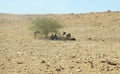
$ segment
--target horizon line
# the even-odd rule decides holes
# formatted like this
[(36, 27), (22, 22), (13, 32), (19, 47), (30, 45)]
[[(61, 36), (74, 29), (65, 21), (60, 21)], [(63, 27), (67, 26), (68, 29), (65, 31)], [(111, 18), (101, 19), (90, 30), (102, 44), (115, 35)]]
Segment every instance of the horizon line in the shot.
[(39, 14), (43, 15), (46, 14), (44, 15), (51, 14), (83, 14), (94, 13), (98, 13), (111, 12), (120, 12), (120, 11), (117, 11), (108, 10), (104, 11), (98, 11), (94, 12), (96, 11), (91, 12), (87, 12), (77, 13), (73, 12), (67, 13), (8, 13), (10, 12), (6, 13), (7, 12), (3, 13), (5, 12), (0, 12), (0, 14), (9, 14), (22, 15), (38, 15)]

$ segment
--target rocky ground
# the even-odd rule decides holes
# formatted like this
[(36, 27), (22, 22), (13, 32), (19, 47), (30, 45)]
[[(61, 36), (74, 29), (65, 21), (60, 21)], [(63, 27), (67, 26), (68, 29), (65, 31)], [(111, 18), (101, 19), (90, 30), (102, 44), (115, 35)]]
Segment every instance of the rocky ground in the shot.
[[(73, 14), (55, 15), (51, 14), (47, 15), (20, 15), (4, 14), (0, 14), (0, 74), (120, 74), (120, 33), (120, 12), (102, 12), (104, 13), (99, 13), (79, 14)], [(30, 23), (31, 25), (31, 20), (40, 17), (51, 17), (57, 19), (59, 19), (63, 24), (64, 22), (64, 28), (60, 30), (60, 34), (64, 31), (72, 33), (72, 37), (76, 37), (77, 41), (56, 41), (40, 39), (34, 39), (33, 34), (29, 29)]]

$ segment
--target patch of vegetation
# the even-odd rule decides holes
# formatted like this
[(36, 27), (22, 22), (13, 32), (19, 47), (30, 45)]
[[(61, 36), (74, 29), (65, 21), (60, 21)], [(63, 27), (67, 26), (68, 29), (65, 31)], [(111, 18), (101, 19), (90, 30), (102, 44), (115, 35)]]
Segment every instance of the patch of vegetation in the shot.
[(37, 31), (41, 32), (39, 33), (45, 36), (45, 38), (48, 38), (48, 34), (51, 33), (58, 33), (58, 29), (62, 28), (62, 26), (58, 20), (56, 20), (49, 18), (43, 17), (45, 18), (39, 18), (32, 21), (32, 26), (29, 28), (33, 29), (31, 30), (35, 32)]

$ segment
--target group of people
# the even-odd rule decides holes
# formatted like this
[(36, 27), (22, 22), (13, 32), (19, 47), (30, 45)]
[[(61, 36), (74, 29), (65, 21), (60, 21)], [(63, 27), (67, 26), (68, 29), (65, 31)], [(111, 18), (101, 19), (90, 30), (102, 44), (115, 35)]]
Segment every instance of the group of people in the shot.
[(53, 40), (57, 40), (58, 38), (59, 37), (55, 34), (51, 34), (51, 39)]
[(71, 33), (68, 33), (68, 34), (65, 32), (63, 32), (63, 36), (66, 35), (66, 38), (69, 39), (71, 38)]
[[(68, 33), (68, 34), (65, 32), (63, 32), (63, 36), (65, 36), (64, 39), (69, 40), (77, 40), (75, 38), (71, 38), (71, 33)], [(56, 40), (60, 39), (60, 37), (58, 38), (57, 34), (51, 34), (50, 40), (51, 39), (52, 40)]]
[[(69, 33), (63, 32), (63, 37), (58, 37), (57, 34), (51, 34), (50, 39), (53, 40), (74, 40), (75, 42), (76, 38), (72, 38), (71, 35), (71, 33)], [(34, 35), (35, 40), (37, 38), (37, 34), (41, 33), (39, 32), (41, 31), (36, 31), (35, 30)]]

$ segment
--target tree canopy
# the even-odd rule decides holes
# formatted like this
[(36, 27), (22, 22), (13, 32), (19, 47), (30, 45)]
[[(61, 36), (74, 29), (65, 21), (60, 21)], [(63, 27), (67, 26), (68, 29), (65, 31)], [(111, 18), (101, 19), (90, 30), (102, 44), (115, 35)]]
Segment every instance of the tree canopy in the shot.
[(56, 20), (49, 18), (43, 17), (45, 18), (39, 18), (32, 21), (32, 26), (31, 27), (33, 31), (40, 31), (41, 34), (45, 35), (46, 39), (47, 38), (49, 33), (51, 32), (58, 33), (58, 29), (61, 28), (62, 28), (62, 26), (58, 20)]

